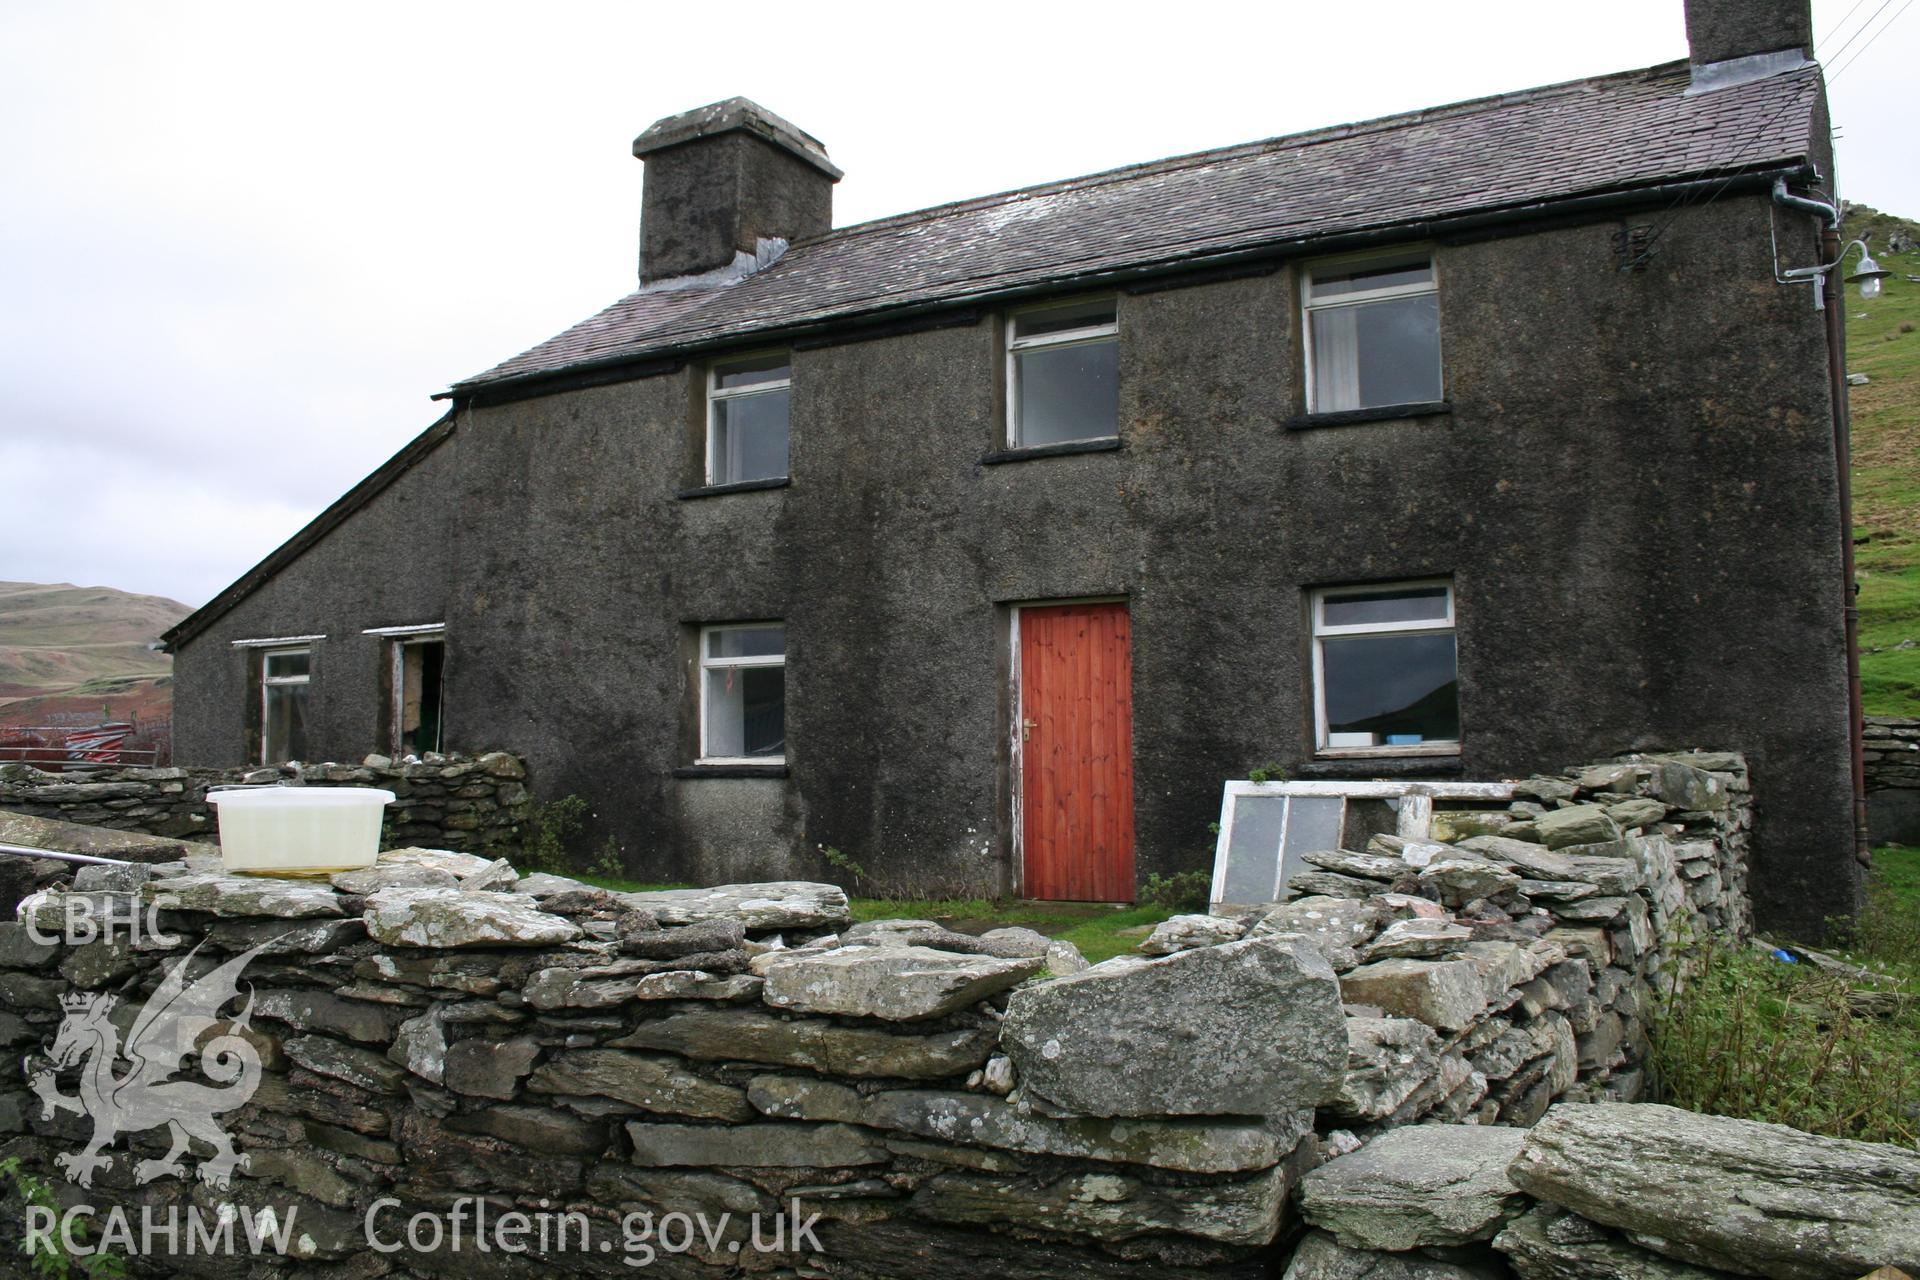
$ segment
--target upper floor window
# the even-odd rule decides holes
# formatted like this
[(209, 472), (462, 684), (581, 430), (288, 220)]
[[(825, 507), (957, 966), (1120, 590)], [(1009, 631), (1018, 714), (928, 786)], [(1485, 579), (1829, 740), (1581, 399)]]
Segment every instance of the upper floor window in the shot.
[(784, 352), (713, 364), (708, 371), (706, 484), (719, 485), (785, 478), (789, 468), (789, 408), (791, 381), (790, 358)]
[(1117, 436), (1118, 394), (1117, 308), (1109, 299), (1016, 312), (1009, 318), (1008, 334), (1009, 446), (1020, 448)]
[(1346, 751), (1380, 754), (1456, 751), (1460, 739), (1453, 588), (1449, 581), (1332, 588), (1315, 591), (1311, 598), (1316, 719), (1316, 750), (1335, 753)]
[(311, 667), (311, 650), (307, 648), (268, 650), (261, 656), (262, 764), (306, 759), (307, 750), (306, 727)]
[(785, 627), (781, 623), (706, 627), (700, 633), (700, 762), (775, 764), (784, 762), (784, 691)]
[(1442, 387), (1437, 286), (1431, 257), (1423, 255), (1311, 267), (1304, 285), (1305, 330), (1307, 346), (1309, 412), (1325, 413), (1440, 401)]

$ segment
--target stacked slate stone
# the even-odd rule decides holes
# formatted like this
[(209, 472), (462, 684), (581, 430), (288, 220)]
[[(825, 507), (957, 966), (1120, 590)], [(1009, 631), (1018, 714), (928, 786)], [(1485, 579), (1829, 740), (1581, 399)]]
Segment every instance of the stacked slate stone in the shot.
[(359, 786), (391, 790), (397, 799), (386, 815), (386, 843), (491, 851), (509, 855), (516, 851), (532, 804), (522, 760), (507, 752), (491, 752), (476, 757), (431, 753), (399, 760), (372, 754), (358, 765), (292, 763), (248, 768), (100, 768), (79, 775), (43, 771), (19, 762), (0, 763), (0, 808), (36, 817), (176, 838), (213, 839), (218, 824), (205, 800), (210, 788), (231, 785)]
[[(200, 854), (170, 865), (82, 869), (72, 886), (22, 903), (23, 923), (0, 925), (0, 1033), (19, 1070), (0, 1085), (0, 1154), (94, 1205), (297, 1211), (294, 1257), (241, 1271), (176, 1256), (137, 1267), (154, 1274), (418, 1276), (625, 1275), (622, 1219), (631, 1213), (733, 1215), (692, 1253), (657, 1256), (648, 1273), (676, 1276), (893, 1277), (1266, 1275), (1298, 1178), (1318, 1161), (1314, 1110), (1339, 1094), (1349, 1052), (1338, 982), (1323, 956), (1297, 940), (1260, 937), (1158, 959), (1123, 957), (1089, 969), (1071, 948), (1018, 928), (964, 936), (922, 920), (853, 925), (839, 888), (798, 882), (624, 895), (456, 852), (412, 849), (383, 854), (377, 867), (314, 881), (237, 878)], [(192, 1177), (193, 1151), (187, 1175), (138, 1180), (137, 1162), (165, 1153), (164, 1129), (120, 1135), (86, 1191), (69, 1185), (54, 1159), (82, 1150), (91, 1127), (29, 1092), (77, 995), (114, 996), (120, 1034), (178, 964), (199, 975), (242, 956), (251, 1012), (237, 1028), (265, 1068), (257, 1094), (220, 1121), (248, 1161), (225, 1187)], [(370, 1207), (389, 1242), (416, 1211), (446, 1216), (466, 1196), (487, 1196), (491, 1213), (581, 1210), (593, 1225), (587, 1253), (434, 1257), (369, 1250), (362, 1227)], [(40, 946), (26, 929), (158, 909), (162, 935)], [(749, 1217), (790, 1207), (822, 1215), (804, 1253), (762, 1257), (751, 1249)], [(69, 1098), (87, 1064), (72, 1062), (53, 1077)]]
[(1557, 1104), (1533, 1130), (1433, 1124), (1392, 1130), (1305, 1176), (1300, 1188), (1299, 1216), (1311, 1229), (1293, 1253), (1284, 1280), (1489, 1280), (1512, 1275), (1527, 1280), (1726, 1280), (1763, 1276), (1779, 1280), (1884, 1280), (1920, 1273), (1920, 1151), (1808, 1135), (1784, 1126), (1698, 1114), (1650, 1104)]
[(1870, 829), (1875, 843), (1920, 843), (1920, 718), (1866, 717), (1863, 749)]
[(1313, 869), (1293, 876), (1289, 902), (1235, 915), (1181, 916), (1161, 924), (1139, 949), (1154, 955), (1266, 936), (1301, 939), (1320, 951), (1339, 975), (1350, 1040), (1349, 1072), (1339, 1097), (1321, 1119), (1360, 1133), (1421, 1121), (1531, 1125), (1557, 1100), (1633, 1100), (1642, 1094), (1650, 1001), (1675, 976), (1661, 951), (1692, 932), (1739, 938), (1749, 927), (1744, 887), (1750, 813), (1744, 761), (1729, 753), (1635, 756), (1515, 784), (1516, 800), (1505, 810), (1436, 812), (1430, 840), (1375, 835), (1364, 851), (1332, 850), (1305, 854)]

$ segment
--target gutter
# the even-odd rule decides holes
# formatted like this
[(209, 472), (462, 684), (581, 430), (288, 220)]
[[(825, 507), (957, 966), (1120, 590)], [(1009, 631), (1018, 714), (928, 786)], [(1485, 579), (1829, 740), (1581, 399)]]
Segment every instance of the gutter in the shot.
[(1270, 263), (1275, 267), (1292, 258), (1463, 235), (1537, 221), (1594, 215), (1778, 187), (1788, 179), (1807, 180), (1816, 172), (1805, 164), (1764, 169), (1726, 177), (1707, 177), (1550, 200), (1441, 218), (1394, 223), (1333, 235), (1299, 235), (1249, 248), (1048, 277), (1029, 284), (1000, 288), (982, 287), (926, 301), (852, 311), (824, 319), (723, 334), (594, 359), (488, 381), (460, 383), (431, 397), (436, 400), (451, 400), (455, 409), (546, 395), (545, 384), (588, 374), (636, 366), (633, 377), (670, 370), (688, 359), (739, 347), (743, 341), (778, 343), (843, 332), (852, 327), (907, 320), (970, 307), (1007, 305), (1073, 288), (1119, 286), (1174, 277), (1197, 271)]
[(1776, 180), (1771, 194), (1775, 204), (1814, 215), (1822, 222), (1821, 260), (1834, 264), (1822, 272), (1821, 295), (1826, 330), (1834, 454), (1836, 461), (1844, 593), (1843, 622), (1846, 656), (1855, 858), (1863, 867), (1871, 865), (1864, 764), (1865, 724), (1860, 666), (1858, 588), (1853, 547), (1851, 484), (1850, 417), (1845, 367), (1844, 303), (1837, 269), (1843, 253), (1839, 233), (1840, 214), (1834, 204), (1790, 193), (1785, 177)]

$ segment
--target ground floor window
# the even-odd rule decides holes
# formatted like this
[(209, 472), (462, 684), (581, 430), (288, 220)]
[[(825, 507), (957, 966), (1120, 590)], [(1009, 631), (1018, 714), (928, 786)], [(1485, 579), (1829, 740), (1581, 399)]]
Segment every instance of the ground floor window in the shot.
[(305, 759), (307, 751), (307, 724), (312, 651), (307, 648), (269, 650), (262, 654), (261, 677), (262, 731), (262, 764)]
[(1448, 580), (1399, 584), (1328, 588), (1311, 593), (1317, 751), (1325, 753), (1397, 754), (1457, 750), (1460, 737), (1453, 586)]
[(780, 622), (745, 625), (705, 627), (700, 634), (700, 763), (783, 763), (785, 758), (784, 704), (785, 627)]

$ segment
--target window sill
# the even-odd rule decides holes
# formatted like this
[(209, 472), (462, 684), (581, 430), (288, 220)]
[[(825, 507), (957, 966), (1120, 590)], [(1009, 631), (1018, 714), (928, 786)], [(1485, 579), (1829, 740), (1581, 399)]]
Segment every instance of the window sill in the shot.
[(783, 779), (789, 776), (788, 766), (784, 762), (776, 764), (697, 764), (675, 768), (671, 775), (677, 779)]
[(679, 499), (691, 499), (782, 488), (790, 486), (790, 477), (772, 478), (679, 489), (674, 496)]
[(1449, 401), (1438, 401), (1391, 405), (1344, 411), (1300, 414), (1287, 420), (1284, 424), (1288, 430), (1304, 430), (1385, 421), (1448, 415), (1453, 411)]
[(1459, 774), (1464, 771), (1459, 745), (1420, 747), (1331, 749), (1316, 752), (1311, 760), (1302, 763), (1294, 776), (1303, 780), (1335, 778), (1350, 779), (1360, 772), (1376, 777), (1418, 777), (1436, 774)]
[(1117, 451), (1123, 446), (1118, 436), (1027, 447), (1012, 448), (992, 451), (983, 456), (980, 461), (982, 465), (997, 465), (1043, 458)]

